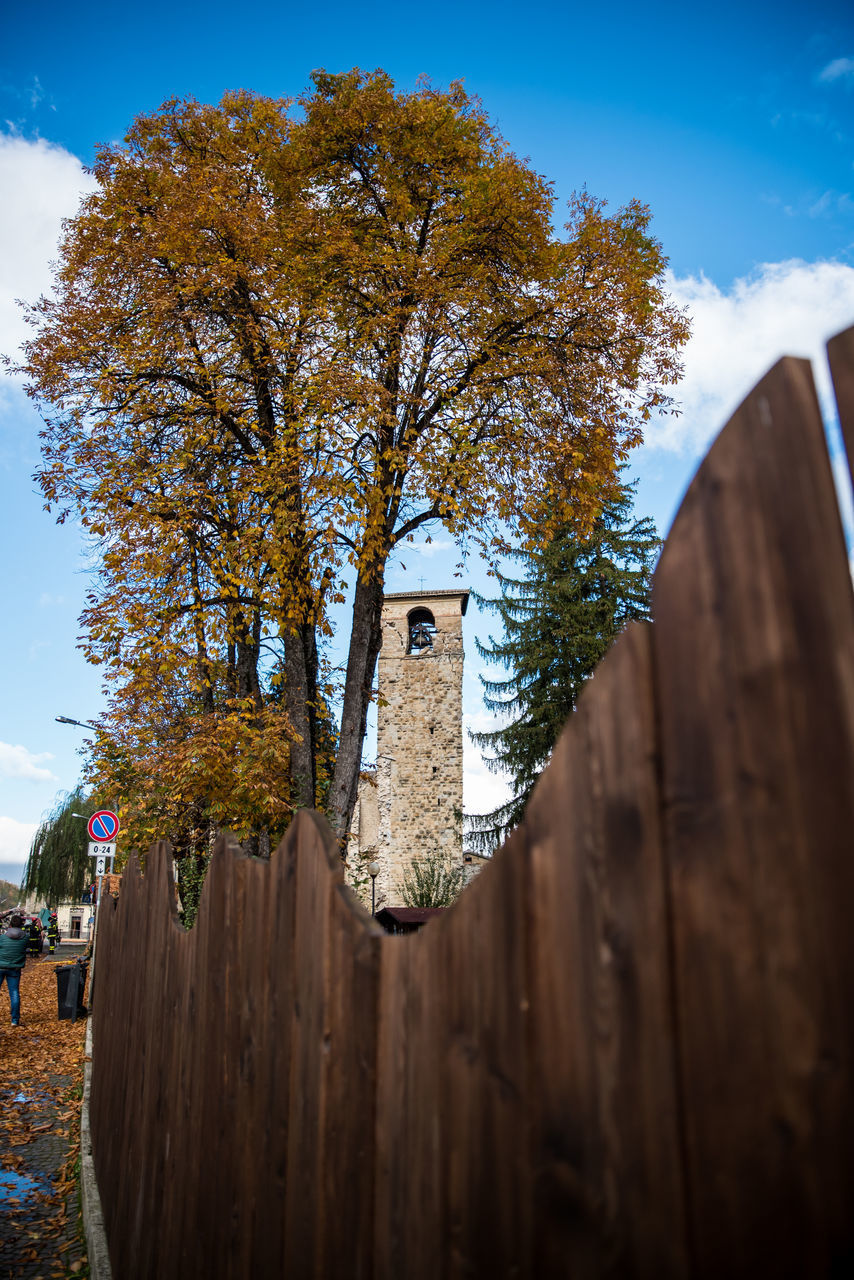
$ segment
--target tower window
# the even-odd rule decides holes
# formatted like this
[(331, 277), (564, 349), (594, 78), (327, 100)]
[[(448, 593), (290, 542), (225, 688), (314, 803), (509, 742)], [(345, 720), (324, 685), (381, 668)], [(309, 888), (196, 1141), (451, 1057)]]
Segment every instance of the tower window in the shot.
[(419, 653), (432, 649), (436, 630), (434, 617), (428, 609), (422, 607), (412, 610), (408, 616), (409, 639), (408, 648), (408, 653)]

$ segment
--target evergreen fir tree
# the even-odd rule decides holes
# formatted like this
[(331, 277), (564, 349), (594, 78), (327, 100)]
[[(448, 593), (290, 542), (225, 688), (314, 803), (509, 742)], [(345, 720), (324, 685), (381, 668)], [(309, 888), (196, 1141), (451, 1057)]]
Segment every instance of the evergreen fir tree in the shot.
[(489, 814), (467, 817), (469, 843), (483, 853), (493, 852), (521, 818), (531, 792), (584, 685), (611, 644), (629, 621), (650, 617), (650, 579), (660, 545), (652, 519), (633, 517), (634, 485), (619, 485), (615, 497), (606, 503), (586, 539), (565, 528), (541, 548), (513, 556), (525, 566), (521, 578), (498, 576), (502, 594), (496, 599), (474, 598), (500, 616), (505, 638), (476, 644), (481, 656), (500, 665), (509, 673), (506, 679), (481, 678), (486, 706), (510, 721), (503, 728), (471, 735), (476, 745), (492, 754), (485, 760), (491, 771), (509, 773), (514, 791), (510, 800)]

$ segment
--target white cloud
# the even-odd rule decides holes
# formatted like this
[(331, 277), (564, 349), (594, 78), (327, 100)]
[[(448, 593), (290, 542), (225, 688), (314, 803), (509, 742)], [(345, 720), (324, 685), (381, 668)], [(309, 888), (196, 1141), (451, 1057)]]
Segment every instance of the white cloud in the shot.
[(842, 79), (854, 82), (854, 58), (842, 57), (830, 62), (819, 74), (819, 80), (823, 82), (832, 82)]
[(438, 554), (455, 549), (455, 544), (450, 540), (435, 536), (427, 538), (424, 542), (415, 544), (410, 548), (407, 549), (410, 555), (414, 554), (428, 559)]
[(4, 193), (0, 205), (0, 243), (6, 248), (0, 259), (0, 352), (11, 356), (27, 333), (16, 298), (33, 301), (51, 287), (50, 260), (55, 257), (63, 219), (74, 214), (82, 194), (95, 188), (95, 180), (85, 173), (79, 159), (64, 149), (42, 139), (28, 140), (13, 133), (0, 133), (0, 189)]
[(0, 862), (25, 864), (28, 858), (30, 845), (38, 824), (22, 822), (0, 815)]
[(685, 375), (675, 394), (684, 409), (680, 418), (658, 420), (647, 433), (648, 444), (680, 452), (703, 450), (763, 374), (783, 355), (805, 356), (812, 359), (820, 395), (828, 410), (833, 402), (824, 349), (827, 339), (854, 323), (854, 267), (843, 263), (791, 261), (763, 265), (749, 277), (735, 280), (729, 289), (723, 289), (705, 277), (670, 277), (669, 288), (676, 302), (687, 307), (692, 319), (692, 336), (685, 352)]
[(509, 799), (511, 794), (510, 780), (506, 775), (493, 773), (487, 768), (480, 751), (472, 742), (469, 736), (470, 731), (481, 732), (494, 730), (502, 723), (497, 717), (484, 710), (464, 715), (463, 779), (464, 811), (471, 814), (484, 814), (492, 811)]
[(42, 762), (53, 759), (52, 753), (33, 753), (21, 745), (13, 745), (0, 742), (0, 776), (32, 781), (57, 781), (56, 777)]

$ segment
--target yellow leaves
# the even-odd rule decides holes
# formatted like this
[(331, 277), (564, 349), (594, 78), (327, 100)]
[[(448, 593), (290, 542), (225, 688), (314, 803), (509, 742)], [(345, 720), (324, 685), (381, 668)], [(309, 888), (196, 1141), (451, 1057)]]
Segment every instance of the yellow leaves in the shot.
[(170, 725), (161, 719), (154, 704), (149, 704), (144, 722), (138, 724), (139, 704), (128, 706), (126, 715), (114, 715), (111, 725), (112, 749), (97, 752), (90, 777), (104, 795), (121, 796), (121, 812), (125, 846), (145, 851), (153, 838), (168, 838), (183, 847), (189, 831), (207, 822), (244, 832), (265, 828), (279, 836), (290, 818), (290, 742), (294, 736), (283, 710), (272, 705), (259, 710), (250, 699), (223, 702), (219, 712), (182, 713), (179, 720)]
[[(280, 658), (294, 627), (311, 626), (322, 638), (344, 563), (379, 579), (397, 537), (440, 518), (453, 536), (488, 543), (504, 521), (530, 539), (571, 516), (584, 524), (609, 476), (675, 380), (688, 327), (663, 290), (664, 255), (649, 231), (650, 211), (636, 200), (614, 214), (587, 193), (573, 197), (564, 241), (552, 236), (552, 186), (513, 154), (463, 87), (398, 92), (385, 72), (318, 73), (295, 121), (290, 103), (240, 92), (214, 106), (176, 99), (134, 123), (125, 146), (102, 148), (95, 167), (100, 186), (65, 232), (55, 300), (37, 307), (25, 372), (49, 414), (40, 480), (47, 502), (81, 515), (104, 544), (98, 584), (83, 616), (86, 659), (103, 662), (115, 691), (125, 760), (100, 755), (95, 774), (133, 798), (141, 838), (156, 821), (186, 827), (196, 801), (284, 821), (285, 805), (271, 812), (270, 794), (287, 795), (286, 784), (259, 792), (260, 761), (286, 779), (288, 729), (231, 715), (224, 703), (237, 690), (237, 652), (254, 635)], [(286, 691), (274, 669), (256, 701), (273, 703)]]

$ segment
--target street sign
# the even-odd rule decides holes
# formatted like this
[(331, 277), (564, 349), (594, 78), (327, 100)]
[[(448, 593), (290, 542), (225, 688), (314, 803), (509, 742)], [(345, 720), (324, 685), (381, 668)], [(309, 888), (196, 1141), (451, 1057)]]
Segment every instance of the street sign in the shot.
[(88, 853), (90, 857), (103, 857), (107, 859), (112, 860), (115, 855), (115, 844), (111, 842), (90, 842), (88, 846)]
[(113, 811), (105, 810), (99, 810), (90, 817), (87, 828), (90, 840), (97, 842), (115, 841), (119, 828), (119, 818)]
[(106, 859), (103, 855), (96, 858), (96, 875), (100, 877), (104, 875), (106, 870)]

